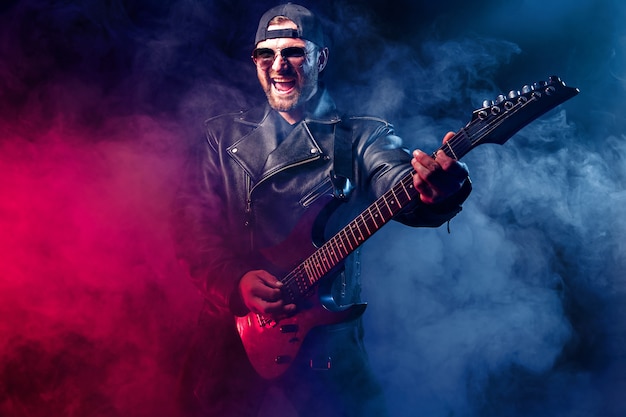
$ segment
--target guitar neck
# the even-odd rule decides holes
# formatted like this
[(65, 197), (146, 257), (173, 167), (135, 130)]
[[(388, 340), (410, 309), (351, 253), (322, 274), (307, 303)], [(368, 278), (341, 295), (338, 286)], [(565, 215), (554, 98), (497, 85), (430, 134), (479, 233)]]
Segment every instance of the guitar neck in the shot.
[[(554, 107), (578, 94), (578, 89), (566, 86), (557, 76), (551, 76), (548, 82), (542, 82), (524, 86), (521, 91), (512, 91), (506, 96), (500, 95), (495, 102), (485, 102), (482, 108), (474, 111), (472, 120), (439, 148), (433, 155), (441, 150), (449, 157), (459, 160), (475, 147), (484, 143), (503, 144), (524, 126)], [(370, 237), (419, 195), (413, 186), (413, 171), (411, 171), (348, 224), (281, 280), (285, 285), (285, 295), (294, 302), (307, 295), (316, 284)]]
[[(363, 211), (353, 220), (343, 228), (288, 274), (283, 279), (283, 283), (288, 284), (287, 294), (295, 301), (300, 297), (306, 294), (316, 283), (344, 261), (347, 256), (354, 251), (412, 201), (420, 196), (413, 186), (413, 169), (406, 175), (389, 190)], [(460, 131), (439, 149), (445, 152), (449, 156), (457, 159), (466, 154), (471, 148), (471, 144), (464, 131)]]

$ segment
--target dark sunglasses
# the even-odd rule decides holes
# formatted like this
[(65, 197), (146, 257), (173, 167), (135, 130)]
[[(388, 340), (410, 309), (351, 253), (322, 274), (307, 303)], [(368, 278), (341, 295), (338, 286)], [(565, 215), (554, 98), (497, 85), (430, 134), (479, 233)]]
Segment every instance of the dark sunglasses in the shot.
[[(286, 47), (288, 48), (279, 49), (278, 51), (283, 59), (293, 66), (301, 66), (304, 62), (307, 52), (305, 48), (301, 47)], [(262, 69), (266, 69), (270, 67), (275, 60), (277, 53), (275, 50), (268, 48), (256, 48), (252, 54), (252, 58), (255, 64)]]

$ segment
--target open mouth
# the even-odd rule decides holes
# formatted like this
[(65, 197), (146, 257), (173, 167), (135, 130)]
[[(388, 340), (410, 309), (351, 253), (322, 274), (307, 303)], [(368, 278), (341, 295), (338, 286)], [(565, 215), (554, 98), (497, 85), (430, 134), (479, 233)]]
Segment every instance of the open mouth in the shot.
[(278, 80), (274, 79), (273, 82), (274, 89), (279, 93), (284, 94), (286, 94), (294, 90), (296, 84), (295, 80)]

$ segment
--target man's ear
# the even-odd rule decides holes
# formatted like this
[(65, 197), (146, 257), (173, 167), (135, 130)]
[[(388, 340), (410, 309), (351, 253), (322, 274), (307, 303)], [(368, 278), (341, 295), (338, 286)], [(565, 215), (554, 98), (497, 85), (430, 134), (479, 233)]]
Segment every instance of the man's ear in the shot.
[(320, 53), (318, 59), (318, 71), (321, 72), (326, 66), (328, 61), (329, 51), (327, 47), (325, 47), (320, 50)]

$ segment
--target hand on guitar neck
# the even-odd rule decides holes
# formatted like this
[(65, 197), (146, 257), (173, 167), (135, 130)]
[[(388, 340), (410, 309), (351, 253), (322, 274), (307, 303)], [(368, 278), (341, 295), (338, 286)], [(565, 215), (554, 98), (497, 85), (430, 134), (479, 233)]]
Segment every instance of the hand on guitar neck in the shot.
[[(415, 188), (420, 194), (421, 201), (427, 204), (435, 204), (443, 201), (460, 190), (468, 175), (468, 171), (465, 165), (446, 155), (443, 151), (439, 150), (434, 157), (419, 150), (414, 150), (411, 162), (415, 172), (413, 175), (413, 183)], [(444, 144), (456, 134), (450, 131), (443, 139)]]

